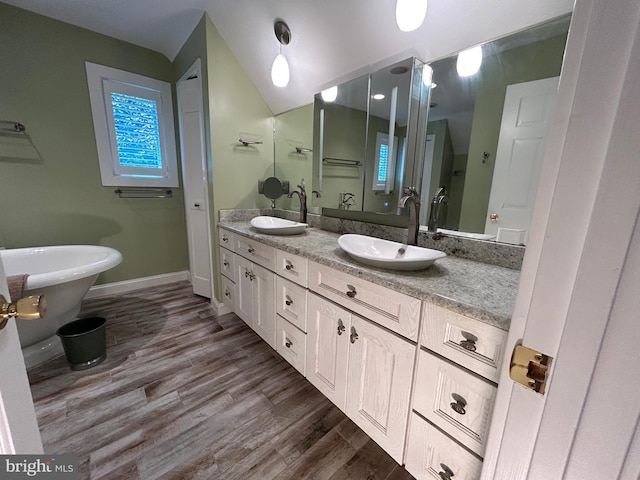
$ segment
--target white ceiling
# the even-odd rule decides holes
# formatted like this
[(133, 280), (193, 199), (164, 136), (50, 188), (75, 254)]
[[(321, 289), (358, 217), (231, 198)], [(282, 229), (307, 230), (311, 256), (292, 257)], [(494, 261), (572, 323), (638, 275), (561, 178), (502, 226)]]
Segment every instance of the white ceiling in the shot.
[[(572, 10), (573, 0), (429, 0), (427, 18), (419, 29), (410, 33), (402, 33), (395, 24), (395, 0), (101, 0), (1, 0), (7, 3), (164, 53), (172, 61), (205, 11), (252, 80), (273, 112), (277, 114), (312, 102), (314, 93), (341, 81), (350, 79), (375, 67), (413, 55), (428, 62), (468, 47), (568, 13)], [(272, 29), (275, 18), (281, 18), (289, 25), (292, 34), (291, 43), (283, 49), (291, 68), (291, 81), (286, 88), (273, 87), (270, 78), (270, 68), (279, 46)]]

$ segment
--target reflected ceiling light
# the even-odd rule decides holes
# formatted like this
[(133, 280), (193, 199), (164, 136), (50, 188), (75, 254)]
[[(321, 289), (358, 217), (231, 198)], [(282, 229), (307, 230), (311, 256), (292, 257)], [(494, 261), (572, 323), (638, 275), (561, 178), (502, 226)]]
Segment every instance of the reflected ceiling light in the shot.
[(381, 94), (375, 94), (371, 97), (376, 100), (381, 100), (385, 98), (385, 95)]
[(415, 30), (421, 26), (425, 18), (427, 9), (427, 0), (397, 0), (396, 9), (396, 21), (400, 30), (404, 32), (409, 32)]
[(426, 64), (424, 64), (422, 68), (422, 76), (423, 84), (426, 86), (434, 85), (432, 83), (433, 70), (431, 66)]
[(279, 53), (274, 60), (271, 71), (271, 78), (274, 85), (278, 87), (285, 87), (288, 85), (290, 78), (290, 72), (288, 62), (286, 58), (282, 53), (282, 45), (288, 45), (291, 38), (291, 33), (289, 28), (286, 23), (280, 20), (277, 20), (274, 25), (275, 36), (280, 44)]
[(456, 66), (459, 76), (464, 77), (471, 76), (478, 72), (482, 63), (482, 46), (477, 46), (463, 51), (458, 54), (457, 62)]
[(334, 86), (329, 88), (322, 91), (321, 94), (322, 99), (326, 102), (332, 102), (336, 100), (338, 92), (338, 86)]

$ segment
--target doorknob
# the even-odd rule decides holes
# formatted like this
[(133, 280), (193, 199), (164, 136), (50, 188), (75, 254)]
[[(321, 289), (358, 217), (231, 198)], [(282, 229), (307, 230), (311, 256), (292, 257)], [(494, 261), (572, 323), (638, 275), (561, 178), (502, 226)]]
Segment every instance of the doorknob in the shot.
[(496, 213), (491, 213), (489, 217), (491, 222), (497, 222), (499, 218), (499, 215)]
[(9, 303), (4, 296), (0, 295), (0, 330), (4, 328), (10, 318), (17, 318), (23, 320), (33, 320), (42, 318), (46, 311), (46, 300), (44, 295), (34, 295), (22, 298), (13, 303)]

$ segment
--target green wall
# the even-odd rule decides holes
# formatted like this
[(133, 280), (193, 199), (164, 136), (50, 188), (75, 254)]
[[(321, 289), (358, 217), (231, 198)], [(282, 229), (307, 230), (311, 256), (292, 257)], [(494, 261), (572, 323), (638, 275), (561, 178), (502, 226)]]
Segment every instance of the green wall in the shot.
[[(275, 176), (279, 179), (289, 181), (291, 190), (297, 189), (296, 185), (303, 179), (308, 190), (308, 206), (312, 206), (314, 201), (312, 191), (313, 152), (307, 152), (297, 153), (294, 147), (313, 148), (313, 103), (278, 115), (274, 119), (275, 140), (274, 153)], [(284, 196), (276, 200), (276, 208), (299, 210), (299, 201), (297, 196), (290, 198)]]
[[(258, 180), (272, 176), (274, 167), (273, 114), (214, 26), (210, 18), (205, 14), (181, 49), (174, 62), (176, 81), (197, 58), (201, 58), (203, 73), (207, 136), (208, 162), (208, 175), (210, 198), (214, 269), (216, 273), (216, 298), (220, 299), (220, 269), (217, 227), (219, 209), (265, 208), (270, 206), (270, 200), (257, 193)], [(238, 140), (241, 136), (261, 140), (263, 144), (246, 147), (239, 144)]]
[[(566, 40), (566, 36), (562, 35), (526, 46), (509, 50), (484, 59), (480, 72), (480, 85), (476, 97), (465, 179), (464, 192), (460, 217), (460, 230), (471, 232), (484, 232), (485, 222), (489, 199), (503, 107), (507, 85), (557, 76), (560, 72)], [(491, 154), (490, 160), (484, 163), (482, 161), (485, 150)]]
[(122, 252), (124, 259), (121, 265), (100, 275), (99, 284), (189, 269), (182, 190), (176, 187), (173, 199), (119, 199), (114, 196), (114, 187), (102, 187), (85, 72), (85, 60), (170, 82), (175, 79), (171, 62), (161, 54), (17, 8), (0, 3), (0, 119), (19, 121), (26, 126), (30, 138), (19, 141), (27, 159), (16, 160), (8, 143), (18, 141), (4, 136), (0, 138), (0, 242), (8, 248), (65, 244), (96, 244), (114, 247)]

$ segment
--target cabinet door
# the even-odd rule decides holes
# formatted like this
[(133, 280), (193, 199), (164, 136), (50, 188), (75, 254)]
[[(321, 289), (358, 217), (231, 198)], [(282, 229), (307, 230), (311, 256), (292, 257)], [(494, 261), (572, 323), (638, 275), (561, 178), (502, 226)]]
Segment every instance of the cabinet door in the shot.
[(385, 330), (380, 327), (361, 318), (353, 315), (350, 329), (348, 331), (350, 343), (347, 391), (346, 414), (400, 464), (402, 464), (408, 415), (411, 386), (416, 346), (396, 335)]
[(253, 289), (253, 309), (252, 314), (253, 324), (253, 328), (274, 350), (276, 347), (276, 324), (275, 301), (275, 274), (268, 270), (255, 264), (252, 264), (253, 277), (250, 277)]
[(347, 372), (348, 368), (349, 334), (351, 316), (349, 312), (322, 298), (310, 293), (307, 302), (307, 325), (306, 374), (308, 380), (344, 412), (345, 409)]
[(253, 274), (251, 262), (238, 255), (235, 255), (236, 289), (235, 313), (253, 329), (252, 310), (253, 312), (253, 283), (251, 280)]

